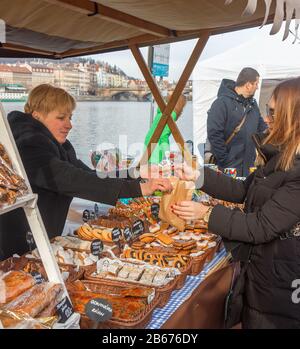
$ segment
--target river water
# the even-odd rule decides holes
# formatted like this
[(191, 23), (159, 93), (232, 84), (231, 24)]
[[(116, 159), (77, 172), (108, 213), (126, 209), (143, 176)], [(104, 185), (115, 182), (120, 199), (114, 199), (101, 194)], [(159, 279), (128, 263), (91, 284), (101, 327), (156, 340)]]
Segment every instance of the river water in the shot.
[[(89, 166), (91, 166), (90, 159), (90, 151), (95, 149), (101, 144), (108, 143), (103, 146), (109, 148), (115, 146), (119, 147), (124, 154), (126, 153), (133, 156), (138, 156), (142, 153), (144, 139), (150, 126), (150, 110), (151, 106), (150, 102), (105, 102), (101, 101), (91, 102), (78, 102), (76, 109), (73, 114), (73, 128), (70, 133), (68, 138), (71, 142), (76, 150), (77, 156)], [(177, 124), (185, 140), (193, 140), (193, 127), (192, 102), (188, 102)], [(16, 103), (6, 102), (2, 104), (7, 113), (14, 110), (23, 111), (24, 103)], [(170, 137), (171, 149), (177, 150), (177, 147), (172, 136)]]

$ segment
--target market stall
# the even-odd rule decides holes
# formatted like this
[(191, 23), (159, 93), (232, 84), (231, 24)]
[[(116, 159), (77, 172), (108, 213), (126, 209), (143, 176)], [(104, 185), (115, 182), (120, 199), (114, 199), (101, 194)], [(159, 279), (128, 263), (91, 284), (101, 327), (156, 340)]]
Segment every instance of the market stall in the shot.
[[(80, 324), (81, 328), (109, 328), (180, 327), (176, 312), (190, 312), (191, 303), (195, 311), (202, 308), (204, 316), (199, 323), (188, 323), (192, 327), (221, 327), (222, 308), (231, 276), (230, 267), (214, 271), (220, 266), (219, 259), (227, 263), (224, 250), (218, 251), (220, 241), (200, 221), (179, 227), (163, 220), (158, 221), (157, 208), (160, 203), (153, 198), (118, 204), (108, 215), (87, 217), (87, 222), (76, 228), (76, 236), (65, 238), (59, 237), (49, 242), (16, 147), (7, 124), (4, 120), (0, 132), (7, 131), (0, 139), (12, 162), (8, 170), (5, 164), (4, 176), (13, 177), (9, 171), (14, 168), (27, 185), (29, 196), (11, 196), (18, 188), (8, 180), (1, 186), (3, 199), (0, 214), (22, 206), (31, 225), (37, 249), (31, 248), (27, 255), (2, 263), (1, 287), (12, 290), (12, 296), (0, 298), (4, 327), (19, 326), (22, 318), (11, 318), (11, 313), (16, 314), (18, 310), (28, 311), (33, 328), (45, 328), (40, 319), (47, 315), (52, 315), (60, 308), (68, 309), (61, 315), (65, 324), (74, 314), (81, 315)], [(6, 42), (1, 44), (0, 55), (6, 57), (44, 57), (58, 59), (130, 48), (163, 114), (160, 122), (149, 143), (156, 143), (165, 125), (168, 124), (187, 161), (191, 161), (191, 155), (184, 147), (184, 140), (170, 115), (210, 35), (256, 26), (262, 23), (265, 12), (262, 0), (252, 6), (251, 17), (240, 17), (245, 5), (235, 0), (229, 7), (222, 0), (204, 1), (192, 0), (187, 8), (185, 1), (157, 1), (154, 6), (153, 1), (136, 2), (69, 0), (27, 1), (25, 6), (22, 0), (4, 1), (0, 3), (1, 16), (7, 25)], [(172, 96), (166, 105), (140, 52), (139, 47), (181, 40), (199, 38)], [(210, 299), (214, 302), (215, 320), (206, 321), (206, 311)], [(44, 307), (37, 308), (34, 304), (26, 306), (26, 300), (36, 301), (33, 294), (37, 293)], [(15, 285), (14, 273), (25, 280), (26, 289)], [(275, 13), (274, 2), (264, 22), (271, 22)], [(32, 271), (44, 277), (40, 283), (33, 278)], [(146, 162), (152, 151), (143, 155), (141, 163)], [(67, 306), (57, 296), (62, 292)], [(210, 292), (216, 284), (220, 292)], [(170, 318), (165, 322), (158, 322), (158, 318)], [(47, 279), (55, 285), (46, 284)], [(106, 313), (98, 310), (106, 308)], [(54, 328), (48, 324), (46, 328)]]

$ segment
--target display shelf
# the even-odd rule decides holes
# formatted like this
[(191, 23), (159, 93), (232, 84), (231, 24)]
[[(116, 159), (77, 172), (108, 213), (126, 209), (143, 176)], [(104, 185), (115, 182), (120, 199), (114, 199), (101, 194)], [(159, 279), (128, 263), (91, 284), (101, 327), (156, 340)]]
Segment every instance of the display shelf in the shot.
[[(23, 208), (32, 233), (49, 281), (52, 282), (62, 284), (64, 291), (64, 296), (66, 296), (70, 299), (54, 255), (52, 250), (51, 245), (38, 208), (37, 205), (37, 195), (33, 193), (29, 182), (22, 162), (13, 136), (2, 105), (0, 104), (0, 142), (5, 148), (12, 162), (15, 172), (23, 178), (28, 188), (28, 194), (22, 197), (18, 198), (15, 204), (1, 207), (0, 211), (0, 215), (9, 212), (18, 208)], [(75, 314), (69, 322), (72, 324), (78, 324), (78, 315)], [(68, 323), (66, 323), (61, 325), (62, 329)]]
[(35, 205), (35, 201), (37, 200), (37, 195), (35, 194), (31, 194), (31, 193), (19, 198), (18, 198), (16, 202), (12, 205), (4, 205), (4, 206), (0, 208), (0, 215), (3, 214), (4, 214), (18, 208), (23, 207), (30, 205)]

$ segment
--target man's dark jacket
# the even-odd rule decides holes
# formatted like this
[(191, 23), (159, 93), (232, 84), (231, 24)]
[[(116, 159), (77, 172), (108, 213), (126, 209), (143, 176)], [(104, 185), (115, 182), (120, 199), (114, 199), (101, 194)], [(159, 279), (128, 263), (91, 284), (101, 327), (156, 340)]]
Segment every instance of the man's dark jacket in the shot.
[[(38, 194), (38, 206), (49, 238), (62, 234), (69, 207), (73, 197), (114, 205), (119, 197), (126, 197), (141, 196), (139, 180), (111, 179), (101, 179), (87, 166), (81, 161), (76, 158), (75, 150), (68, 140), (62, 145), (58, 143), (47, 128), (29, 114), (16, 111), (8, 114), (8, 120), (33, 192)], [(25, 237), (26, 231), (30, 230), (22, 209), (19, 209), (0, 216), (0, 260), (8, 257), (15, 253), (22, 254), (28, 250)]]
[(203, 190), (214, 197), (232, 202), (241, 203), (245, 202), (245, 213), (239, 210), (232, 210), (220, 205), (216, 206), (212, 211), (209, 222), (209, 230), (222, 236), (227, 241), (242, 242), (244, 247), (253, 246), (244, 280), (239, 280), (240, 284), (245, 284), (244, 291), (233, 300), (233, 313), (243, 302), (243, 324), (245, 328), (300, 328), (300, 313), (299, 309), (300, 293), (293, 285), (294, 280), (300, 279), (300, 237), (285, 238), (287, 232), (295, 231), (295, 228), (300, 221), (300, 156), (297, 157), (293, 168), (286, 172), (275, 169), (279, 156), (279, 152), (269, 144), (260, 147), (268, 161), (264, 167), (260, 167), (256, 172), (248, 177), (245, 182), (233, 179), (205, 168), (205, 182)]
[[(255, 146), (251, 138), (254, 133), (261, 133), (266, 129), (266, 125), (261, 117), (257, 103), (254, 98), (245, 98), (235, 92), (235, 81), (224, 79), (222, 82), (218, 92), (218, 97), (213, 103), (208, 113), (207, 127), (208, 137), (211, 146), (211, 150), (216, 158), (218, 166), (222, 168), (236, 168), (238, 171), (238, 176), (246, 177), (249, 173), (249, 167), (253, 167), (256, 155), (255, 150)], [(224, 144), (242, 120), (245, 112), (247, 113), (247, 117), (245, 123), (240, 131), (228, 145)]]

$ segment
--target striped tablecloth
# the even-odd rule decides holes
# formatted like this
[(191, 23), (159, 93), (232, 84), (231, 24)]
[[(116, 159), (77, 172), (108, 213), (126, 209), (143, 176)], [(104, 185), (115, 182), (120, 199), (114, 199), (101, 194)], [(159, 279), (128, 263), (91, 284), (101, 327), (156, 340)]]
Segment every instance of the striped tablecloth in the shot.
[(156, 309), (153, 313), (151, 321), (146, 328), (149, 329), (156, 329), (160, 328), (177, 309), (190, 297), (193, 292), (205, 278), (210, 272), (212, 270), (216, 269), (216, 267), (224, 261), (227, 255), (225, 249), (223, 249), (217, 253), (212, 261), (206, 264), (201, 273), (195, 276), (188, 276), (184, 285), (184, 287), (179, 290), (174, 291), (165, 307)]

